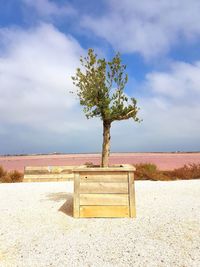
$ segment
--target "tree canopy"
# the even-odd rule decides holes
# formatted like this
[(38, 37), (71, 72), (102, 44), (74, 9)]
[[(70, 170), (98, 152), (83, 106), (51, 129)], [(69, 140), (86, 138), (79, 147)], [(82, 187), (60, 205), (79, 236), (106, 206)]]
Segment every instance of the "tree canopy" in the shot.
[(137, 115), (139, 109), (137, 106), (137, 102), (135, 98), (128, 98), (124, 92), (124, 89), (126, 85), (128, 80), (128, 76), (125, 72), (126, 68), (121, 62), (120, 54), (118, 53), (113, 57), (112, 61), (107, 62), (104, 58), (102, 59), (98, 58), (93, 49), (89, 49), (86, 57), (81, 57), (80, 61), (82, 68), (78, 68), (75, 76), (72, 77), (74, 84), (78, 87), (77, 94), (80, 100), (80, 104), (84, 107), (84, 111), (87, 118), (96, 117), (100, 117), (104, 121), (111, 123), (117, 120), (125, 120), (131, 118), (136, 121), (140, 121)]
[(77, 94), (80, 100), (80, 104), (84, 107), (84, 111), (87, 118), (100, 117), (103, 122), (103, 136), (102, 159), (101, 167), (108, 167), (108, 163), (110, 148), (110, 133), (111, 123), (115, 121), (126, 120), (130, 118), (137, 122), (141, 122), (137, 116), (138, 110), (136, 98), (130, 98), (123, 92), (128, 81), (128, 76), (125, 72), (126, 66), (122, 64), (119, 52), (113, 57), (112, 61), (107, 61), (103, 58), (98, 58), (93, 49), (89, 49), (87, 57), (81, 57), (80, 59), (81, 67), (76, 70), (76, 75), (72, 77), (74, 85), (77, 87)]

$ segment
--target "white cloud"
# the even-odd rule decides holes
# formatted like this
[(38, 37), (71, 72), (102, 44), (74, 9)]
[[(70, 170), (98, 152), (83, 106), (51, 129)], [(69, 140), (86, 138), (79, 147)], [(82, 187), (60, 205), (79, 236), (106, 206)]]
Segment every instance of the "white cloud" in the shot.
[(160, 95), (167, 96), (177, 99), (186, 98), (191, 105), (191, 101), (198, 98), (200, 101), (200, 62), (198, 61), (192, 64), (183, 62), (173, 62), (169, 71), (170, 72), (154, 72), (147, 74), (146, 78), (148, 87), (155, 93)]
[(129, 0), (120, 1), (114, 0), (108, 0), (107, 3), (108, 7), (102, 16), (96, 17), (89, 15), (85, 16), (83, 20), (83, 25), (87, 28), (92, 30), (96, 34), (104, 38), (113, 45), (114, 48), (123, 52), (138, 52), (147, 58), (165, 53), (174, 45), (183, 40), (194, 41), (200, 37), (200, 25), (199, 21), (200, 5), (200, 0), (168, 0), (170, 1), (162, 0), (159, 1), (155, 0), (150, 1), (146, 0), (135, 1)]
[(76, 152), (80, 151), (80, 147), (86, 151), (96, 151), (101, 141), (99, 134), (100, 121), (96, 120), (87, 120), (84, 115), (75, 96), (69, 93), (74, 88), (72, 82), (71, 75), (74, 75), (76, 67), (80, 65), (80, 56), (85, 54), (85, 52), (76, 40), (70, 36), (59, 32), (56, 28), (49, 24), (41, 24), (39, 27), (26, 30), (11, 28), (0, 29), (0, 44), (1, 48), (0, 61), (0, 123), (1, 127), (0, 134), (0, 153), (16, 153), (39, 152), (65, 151)]
[(200, 62), (195, 62), (192, 64), (181, 62), (174, 62), (168, 72), (155, 72), (151, 73), (146, 76), (146, 90), (150, 89), (153, 95), (152, 98), (142, 100), (143, 108), (149, 110), (146, 114), (147, 120), (151, 122), (148, 127), (156, 128), (156, 124), (161, 126), (156, 130), (160, 134), (161, 138), (178, 140), (183, 138), (188, 139), (192, 145), (194, 140), (198, 140), (196, 151), (200, 149), (200, 98)]
[[(101, 121), (99, 119), (87, 121), (84, 116), (78, 103), (69, 92), (73, 87), (71, 77), (79, 63), (79, 57), (85, 53), (77, 41), (71, 37), (60, 32), (50, 24), (43, 24), (38, 27), (27, 30), (13, 28), (0, 30), (0, 44), (2, 48), (0, 58), (0, 153), (27, 152), (47, 152), (56, 150), (73, 152), (88, 151), (100, 151), (102, 139)], [(141, 116), (144, 120), (139, 126), (130, 120), (113, 124), (112, 130), (111, 151), (172, 150), (186, 150), (199, 149), (200, 139), (200, 61), (192, 64), (181, 62), (173, 62), (169, 70), (165, 72), (152, 72), (147, 74), (144, 84), (144, 89), (149, 91), (149, 96), (138, 98), (138, 104), (141, 108)], [(38, 150), (33, 150), (34, 146)]]
[(26, 5), (30, 7), (35, 9), (38, 14), (45, 17), (56, 16), (68, 15), (72, 15), (76, 14), (76, 12), (74, 8), (70, 5), (66, 3), (62, 5), (59, 5), (52, 1), (46, 0), (33, 0), (35, 1), (29, 0), (22, 0)]
[(6, 124), (19, 124), (28, 126), (33, 128), (40, 129), (44, 128), (53, 131), (63, 132), (72, 129), (82, 128), (79, 123), (74, 123), (73, 118), (80, 117), (77, 113), (77, 102), (74, 96), (69, 93), (73, 88), (71, 77), (79, 63), (79, 57), (85, 52), (76, 41), (70, 36), (64, 35), (51, 25), (43, 24), (37, 28), (26, 31), (13, 29), (1, 29), (0, 34), (1, 40), (4, 40), (5, 49), (3, 54), (0, 58), (0, 122)]
[[(124, 122), (124, 126), (114, 125), (113, 130), (113, 145), (120, 147), (123, 151), (123, 147), (129, 147), (130, 149), (141, 151), (169, 151), (180, 150), (189, 151), (193, 150), (200, 151), (200, 66), (200, 62), (195, 62), (192, 64), (181, 62), (174, 62), (168, 71), (164, 72), (154, 72), (147, 74), (143, 87), (148, 93), (138, 98), (138, 105), (141, 107), (140, 116), (144, 121), (139, 125), (135, 125), (131, 120)], [(120, 132), (120, 136), (123, 137), (120, 145), (119, 142), (119, 137), (116, 132)]]

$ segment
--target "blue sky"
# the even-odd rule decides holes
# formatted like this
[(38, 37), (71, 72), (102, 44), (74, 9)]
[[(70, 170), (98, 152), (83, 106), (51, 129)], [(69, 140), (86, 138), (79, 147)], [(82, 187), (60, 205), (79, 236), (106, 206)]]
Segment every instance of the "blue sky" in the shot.
[(55, 1), (51, 0), (0, 0), (0, 154), (34, 153), (62, 152), (67, 153), (90, 152), (100, 152), (102, 143), (102, 122), (98, 119), (86, 119), (76, 98), (68, 92), (73, 89), (71, 78), (79, 64), (80, 56), (86, 54), (88, 48), (93, 47), (98, 55), (111, 59), (115, 52), (120, 52), (129, 74), (129, 82), (126, 89), (127, 95), (136, 97), (141, 110), (139, 115), (144, 121), (140, 124), (136, 124), (132, 120), (113, 123), (111, 131), (111, 151), (115, 152), (120, 151), (200, 151), (200, 18), (200, 2), (196, 0), (160, 0), (144, 0), (136, 1), (132, 0), (68, 1), (61, 0)]

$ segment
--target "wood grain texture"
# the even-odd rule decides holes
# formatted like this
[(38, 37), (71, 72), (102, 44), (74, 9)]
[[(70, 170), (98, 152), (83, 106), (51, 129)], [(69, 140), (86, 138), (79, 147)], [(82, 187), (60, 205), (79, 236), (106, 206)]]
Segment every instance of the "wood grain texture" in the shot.
[(73, 214), (75, 218), (81, 217), (80, 216), (80, 194), (79, 190), (80, 186), (80, 180), (79, 173), (74, 173), (74, 189), (73, 204)]
[(69, 181), (73, 180), (74, 176), (72, 172), (72, 168), (73, 170), (74, 166), (26, 166), (24, 172), (24, 182), (45, 182), (64, 181)]
[(80, 217), (85, 218), (90, 218), (97, 217), (95, 218), (101, 217), (105, 217), (103, 218), (110, 217), (116, 218), (123, 217), (129, 217), (129, 207), (127, 206), (80, 206)]
[(86, 170), (89, 172), (94, 172), (92, 171), (101, 172), (121, 172), (119, 171), (123, 172), (126, 171), (124, 172), (131, 171), (135, 171), (135, 167), (133, 165), (129, 164), (125, 164), (119, 165), (118, 164), (113, 166), (107, 167), (88, 167), (85, 165), (80, 166), (73, 169), (74, 172), (82, 172)]
[(97, 172), (93, 171), (95, 172), (80, 172), (80, 182), (128, 182), (128, 176), (126, 172), (107, 172), (105, 171), (101, 173), (102, 172)]
[(71, 170), (75, 167), (73, 166), (26, 166), (25, 169), (25, 171), (39, 171), (46, 170), (50, 172), (54, 172), (59, 171), (59, 172), (65, 170)]
[(80, 205), (104, 205), (102, 206), (111, 205), (115, 206), (117, 205), (121, 206), (123, 205), (128, 206), (129, 204), (129, 199), (128, 194), (80, 194)]
[(72, 169), (68, 169), (70, 170), (62, 170), (58, 171), (60, 170), (54, 170), (56, 171), (52, 170), (51, 171), (45, 170), (25, 170), (25, 174), (29, 175), (28, 174), (32, 175), (37, 174), (72, 174)]
[(22, 181), (24, 182), (58, 182), (67, 181), (71, 181), (74, 179), (72, 178), (67, 178), (69, 179), (63, 178), (33, 178), (35, 179), (29, 178), (31, 179), (27, 178)]
[(128, 194), (128, 183), (115, 183), (95, 182), (81, 182), (80, 185), (80, 193), (121, 193)]
[(128, 175), (129, 192), (129, 203), (130, 213), (130, 217), (136, 217), (136, 213), (135, 200), (135, 195), (134, 180), (134, 174), (133, 172), (129, 172)]
[(25, 174), (24, 177), (24, 179), (55, 179), (53, 178), (58, 179), (67, 179), (65, 180), (72, 178), (73, 178), (73, 174), (36, 174), (30, 175), (32, 174)]
[[(133, 169), (128, 170), (128, 167), (123, 169), (123, 172), (121, 169), (111, 168), (107, 172), (108, 168), (99, 168), (97, 172), (96, 168), (91, 168), (81, 167), (81, 169), (77, 168), (75, 172), (75, 176), (80, 173), (79, 179), (79, 183), (80, 181), (78, 192), (79, 190), (79, 217), (84, 218), (102, 217), (108, 218), (131, 217), (135, 217), (135, 205), (134, 182), (134, 178)], [(75, 179), (75, 188), (77, 183), (76, 178)]]

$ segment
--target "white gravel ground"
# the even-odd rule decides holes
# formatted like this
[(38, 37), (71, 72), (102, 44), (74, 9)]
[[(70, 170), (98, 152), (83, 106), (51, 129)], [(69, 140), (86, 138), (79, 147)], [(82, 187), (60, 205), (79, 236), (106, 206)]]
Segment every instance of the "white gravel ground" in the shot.
[(102, 266), (127, 266), (162, 267), (166, 266), (173, 267), (200, 267), (200, 180), (193, 180), (189, 181), (161, 182), (140, 181), (136, 183), (137, 219), (73, 219), (72, 214), (72, 200), (73, 184), (69, 182), (45, 183), (34, 183), (0, 184), (0, 267), (34, 266), (43, 267), (51, 266), (56, 267), (65, 266), (69, 267)]

